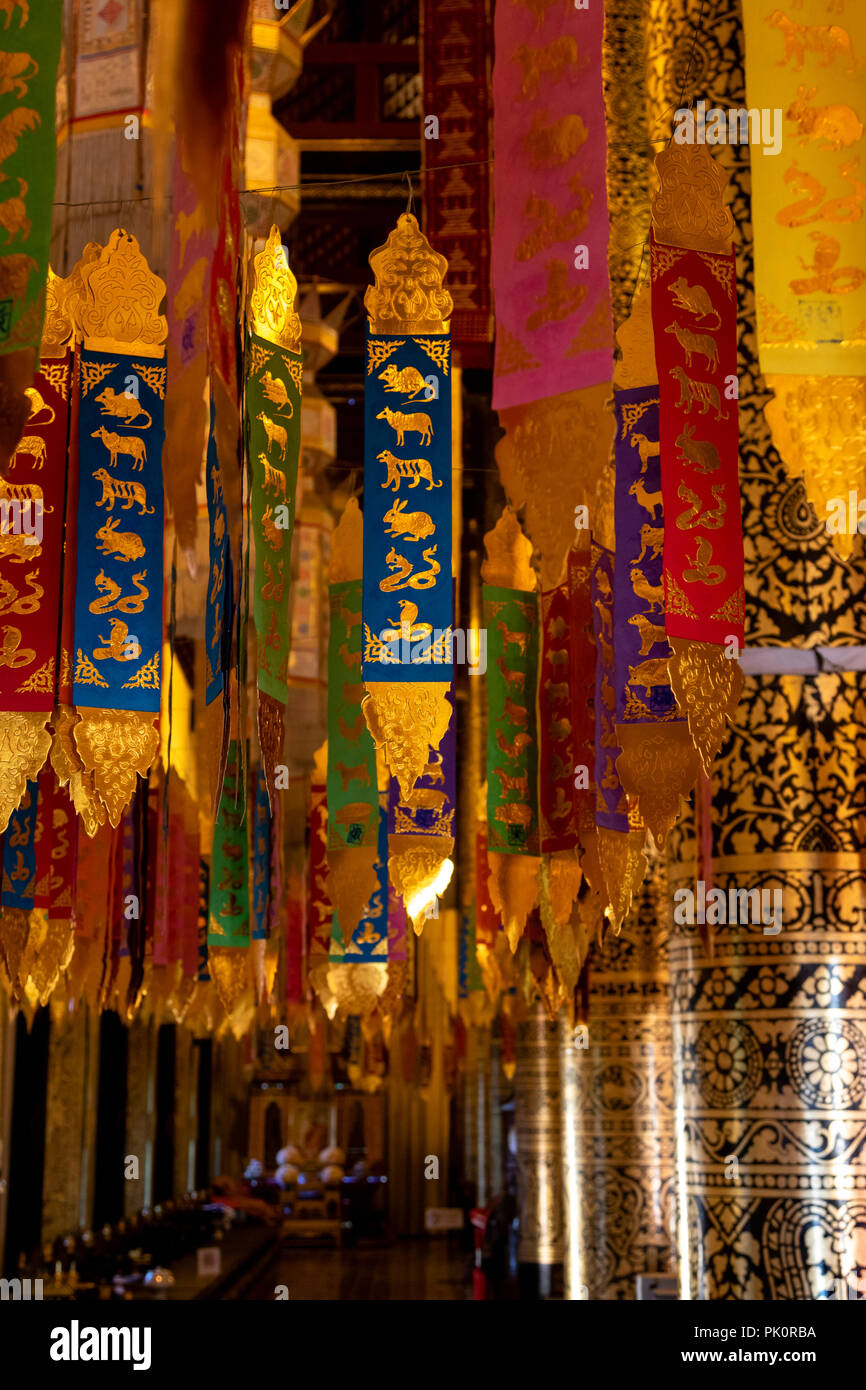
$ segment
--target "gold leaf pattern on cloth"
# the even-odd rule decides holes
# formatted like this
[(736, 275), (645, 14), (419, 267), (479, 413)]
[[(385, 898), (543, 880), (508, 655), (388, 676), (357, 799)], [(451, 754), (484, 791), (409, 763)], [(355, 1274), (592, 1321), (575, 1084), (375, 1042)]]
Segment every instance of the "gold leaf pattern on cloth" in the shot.
[(443, 284), (448, 265), (446, 257), (434, 251), (411, 212), (400, 215), (385, 244), (372, 252), (368, 259), (375, 278), (375, 286), (369, 286), (365, 292), (364, 305), (370, 317), (371, 333), (408, 334), (448, 333), (454, 300)]
[(670, 637), (673, 655), (667, 664), (670, 680), (680, 713), (687, 719), (690, 734), (706, 775), (711, 777), (713, 762), (722, 747), (728, 720), (732, 721), (745, 680), (739, 662), (726, 656), (725, 648), (715, 644)]
[(52, 739), (47, 727), (49, 716), (45, 711), (4, 711), (0, 727), (0, 832), (5, 831), (11, 816), (25, 794), (27, 781), (36, 779), (49, 754)]
[(537, 903), (540, 859), (534, 856), (488, 852), (489, 890), (492, 904), (502, 923), (508, 943), (513, 954), (516, 950), (530, 913)]
[(105, 805), (111, 826), (116, 828), (135, 791), (136, 775), (146, 776), (159, 749), (159, 730), (153, 714), (132, 711), (102, 710), (88, 707), (79, 709), (80, 718), (74, 729), (75, 744), (86, 772), (93, 773), (93, 787)]
[(250, 296), (250, 318), (252, 331), (261, 338), (268, 340), (291, 352), (299, 352), (301, 345), (301, 322), (295, 307), (297, 295), (297, 281), (288, 264), (279, 229), (274, 224), (270, 231), (264, 250), (254, 257), (253, 284)]
[(644, 853), (645, 829), (631, 830), (625, 833), (599, 826), (598, 831), (599, 858), (607, 892), (610, 919), (614, 932), (618, 933), (647, 871), (647, 860)]
[(617, 742), (622, 750), (616, 765), (618, 774), (631, 803), (636, 803), (640, 816), (651, 832), (656, 846), (660, 847), (681, 812), (681, 799), (687, 797), (698, 776), (699, 758), (686, 724), (680, 721), (661, 724), (616, 723)]
[(361, 707), (376, 748), (382, 748), (390, 772), (399, 782), (402, 800), (407, 801), (417, 780), (425, 771), (429, 758), (429, 750), (437, 751), (450, 722), (452, 708), (447, 697), (450, 688), (447, 683), (385, 683), (375, 682), (368, 685)]

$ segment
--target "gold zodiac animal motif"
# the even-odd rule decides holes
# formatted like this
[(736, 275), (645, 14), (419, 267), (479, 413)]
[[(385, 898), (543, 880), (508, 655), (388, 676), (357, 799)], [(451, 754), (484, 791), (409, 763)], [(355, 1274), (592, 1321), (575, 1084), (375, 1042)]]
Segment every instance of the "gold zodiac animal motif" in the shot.
[(25, 200), (28, 189), (27, 181), (19, 177), (19, 195), (6, 200), (0, 204), (0, 224), (7, 233), (6, 245), (10, 244), (20, 233), (25, 241), (30, 237), (31, 224), (27, 216), (27, 205)]
[(370, 782), (369, 772), (365, 763), (352, 767), (348, 767), (341, 761), (335, 764), (334, 770), (341, 776), (342, 790), (345, 791), (351, 781), (357, 780), (361, 786), (368, 786)]
[(849, 66), (843, 70), (847, 73), (853, 73), (857, 67), (850, 35), (838, 25), (820, 26), (799, 24), (792, 20), (781, 10), (776, 10), (765, 19), (768, 24), (779, 29), (783, 36), (785, 45), (783, 58), (777, 61), (777, 66), (785, 67), (789, 59), (793, 59), (793, 71), (798, 72), (802, 69), (806, 53), (813, 53), (820, 57), (819, 67), (828, 67), (840, 56), (849, 60)]
[(266, 454), (260, 453), (257, 459), (263, 468), (262, 491), (280, 498), (285, 502), (286, 498), (286, 476), (269, 463)]
[(138, 590), (137, 594), (122, 595), (122, 588), (101, 570), (94, 581), (103, 596), (90, 603), (89, 612), (96, 614), (100, 614), (115, 610), (130, 614), (141, 613), (151, 593), (143, 581), (146, 579), (146, 570), (132, 576), (132, 582)]
[(106, 638), (99, 634), (98, 641), (105, 645), (93, 649), (93, 658), (97, 660), (113, 659), (119, 661), (126, 661), (127, 657), (124, 648), (128, 640), (129, 626), (122, 620), (118, 618), (110, 618), (110, 636)]
[(423, 559), (428, 562), (429, 569), (413, 573), (413, 561), (399, 554), (392, 548), (386, 557), (386, 563), (393, 572), (390, 576), (380, 582), (379, 587), (381, 592), (391, 592), (407, 587), (414, 589), (428, 589), (435, 586), (436, 577), (442, 568), (434, 558), (437, 548), (435, 544), (422, 552)]
[[(39, 68), (32, 56), (23, 52), (0, 53), (0, 96), (15, 91), (17, 99), (22, 100), (27, 93), (27, 84), (38, 74)], [(0, 7), (5, 7), (7, 12), (7, 29), (10, 15), (10, 7), (5, 4), (5, 0), (0, 0)]]
[(30, 544), (31, 540), (36, 539), (25, 533), (4, 530), (0, 523), (0, 558), (8, 558), (11, 563), (20, 563), (31, 562), (42, 554), (42, 548), (40, 544)]
[(44, 504), (42, 488), (38, 484), (29, 482), (21, 483), (11, 483), (0, 477), (0, 501), (13, 502), (20, 502), (23, 506), (29, 503), (34, 510), (45, 515), (53, 513), (54, 508)]
[(653, 521), (655, 521), (655, 511), (662, 508), (662, 491), (649, 493), (645, 488), (642, 477), (638, 477), (629, 489), (629, 495), (634, 496), (638, 505), (649, 512)]
[(721, 462), (716, 446), (710, 441), (701, 441), (693, 439), (694, 431), (694, 426), (684, 425), (682, 432), (676, 441), (676, 447), (682, 451), (676, 462), (687, 464), (695, 464), (698, 472), (705, 473), (718, 470)]
[(389, 528), (387, 532), (388, 536), (397, 537), (405, 535), (407, 539), (418, 541), (434, 534), (436, 528), (430, 516), (422, 511), (406, 513), (405, 509), (409, 503), (404, 499), (396, 499), (389, 511), (385, 513), (383, 520)]
[(692, 583), (700, 582), (709, 585), (715, 585), (723, 581), (726, 576), (726, 570), (722, 565), (710, 563), (712, 559), (712, 546), (709, 540), (705, 538), (699, 538), (695, 555), (690, 561), (691, 568), (683, 570), (683, 577), (685, 581)]
[(800, 85), (796, 98), (785, 112), (785, 119), (796, 124), (801, 144), (819, 142), (818, 149), (836, 150), (855, 143), (862, 137), (863, 127), (853, 108), (847, 105), (833, 104), (823, 107), (811, 107), (807, 104), (816, 94), (816, 87), (807, 88)]
[(528, 773), (510, 776), (499, 768), (494, 768), (494, 774), (498, 776), (503, 796), (516, 791), (519, 799), (529, 799)]
[(669, 291), (673, 298), (675, 308), (694, 314), (699, 322), (707, 317), (714, 316), (717, 323), (709, 325), (710, 331), (716, 331), (721, 326), (721, 317), (713, 305), (707, 290), (699, 284), (689, 285), (685, 277), (680, 277), (668, 286)]
[[(109, 416), (121, 420), (132, 427), (148, 429), (153, 424), (152, 417), (134, 394), (123, 392), (116, 392), (111, 388), (107, 387), (95, 398), (103, 416)], [(140, 415), (145, 415), (145, 423), (139, 426), (135, 423)]]
[(507, 669), (504, 663), (504, 657), (499, 657), (496, 663), (504, 679), (510, 688), (521, 691), (525, 690), (526, 673), (520, 671)]
[(691, 367), (692, 355), (704, 356), (707, 361), (707, 370), (714, 369), (718, 366), (717, 346), (714, 339), (706, 334), (697, 334), (686, 328), (681, 327), (676, 320), (665, 328), (665, 333), (673, 333), (684, 352), (687, 367)]
[(11, 581), (0, 577), (0, 614), (12, 613), (23, 615), (33, 613), (39, 610), (41, 599), (44, 595), (44, 588), (38, 583), (39, 569), (26, 574), (24, 581), (31, 591), (29, 595), (22, 595), (17, 588)]
[(278, 552), (282, 549), (285, 529), (277, 526), (274, 520), (272, 507), (268, 505), (265, 509), (262, 518), (262, 527), (265, 538), (270, 547)]
[(106, 506), (108, 511), (112, 511), (115, 500), (120, 500), (123, 510), (130, 510), (135, 503), (139, 506), (139, 515), (153, 514), (156, 508), (147, 506), (145, 487), (143, 483), (136, 481), (129, 481), (112, 478), (104, 468), (94, 471), (93, 478), (102, 483), (102, 497), (95, 502), (97, 506)]
[(115, 529), (120, 525), (118, 519), (110, 518), (96, 533), (96, 539), (99, 543), (97, 547), (103, 555), (114, 555), (122, 561), (129, 562), (143, 557), (146, 553), (146, 548), (140, 537), (131, 531), (120, 532)]
[(262, 384), (265, 395), (269, 402), (276, 406), (277, 410), (281, 413), (285, 413), (285, 407), (288, 406), (288, 420), (294, 416), (294, 407), (285, 384), (281, 379), (273, 377), (270, 371), (265, 371), (259, 379)]
[(20, 630), (14, 627), (4, 625), (0, 630), (2, 637), (0, 644), (0, 667), (8, 667), (12, 669), (18, 669), (29, 664), (35, 659), (36, 653), (35, 649), (20, 648), (22, 634)]
[(92, 432), (91, 437), (101, 439), (109, 453), (109, 467), (116, 468), (120, 455), (127, 455), (131, 457), (133, 470), (141, 471), (144, 464), (147, 460), (145, 442), (143, 438), (134, 436), (121, 436), (116, 433), (107, 431), (104, 426), (100, 426), (96, 431)]
[[(56, 414), (52, 406), (46, 402), (36, 387), (27, 387), (24, 392), (30, 403), (30, 409), (28, 417), (28, 424), (48, 425), (56, 419)], [(41, 412), (46, 410), (47, 414), (45, 419), (36, 421)]]
[[(41, 124), (39, 113), (31, 108), (17, 107), (0, 120), (0, 165), (15, 153), (21, 135), (33, 130)], [(0, 168), (0, 182), (8, 176)]]
[(38, 435), (24, 435), (16, 447), (9, 464), (10, 470), (16, 466), (19, 455), (30, 455), (32, 459), (32, 467), (36, 470), (42, 469), (46, 456), (46, 442)]
[(654, 559), (661, 555), (664, 542), (664, 528), (646, 524), (641, 527), (640, 534), (642, 549), (635, 563), (639, 565), (644, 559), (649, 549)]
[(420, 412), (405, 413), (401, 412), (394, 412), (386, 407), (375, 418), (384, 419), (397, 435), (397, 447), (403, 447), (405, 433), (419, 432), (420, 444), (427, 444), (431, 442), (433, 435), (433, 427), (429, 416)]
[(699, 526), (709, 529), (719, 529), (724, 523), (726, 512), (726, 504), (723, 499), (725, 484), (713, 485), (711, 490), (716, 506), (701, 512), (704, 504), (698, 495), (681, 482), (678, 488), (678, 496), (681, 500), (690, 504), (688, 510), (677, 517), (676, 524), (679, 529), (684, 530)]
[(670, 374), (680, 387), (680, 398), (677, 406), (689, 414), (693, 403), (701, 405), (701, 415), (706, 414), (710, 408), (714, 409), (716, 422), (723, 418), (718, 390), (712, 383), (690, 379), (683, 368), (678, 365), (670, 370)]
[(632, 432), (631, 438), (633, 444), (637, 446), (640, 460), (640, 471), (642, 476), (646, 471), (649, 459), (660, 457), (660, 441), (652, 441), (642, 433)]
[(515, 645), (522, 655), (526, 655), (529, 633), (510, 630), (501, 619), (496, 624), (501, 636), (504, 650), (510, 645)]
[(628, 618), (628, 623), (637, 628), (641, 643), (639, 655), (644, 656), (648, 655), (653, 645), (660, 642), (667, 642), (665, 626), (651, 623), (644, 615), (635, 614)]
[(629, 684), (644, 688), (648, 695), (652, 688), (659, 686), (665, 687), (669, 686), (668, 663), (669, 657), (658, 657), (643, 661), (634, 666), (629, 665)]
[(500, 749), (511, 761), (515, 761), (522, 756), (523, 750), (534, 741), (528, 733), (521, 731), (516, 734), (512, 742), (507, 741), (501, 730), (497, 734), (497, 743)]
[(550, 85), (560, 81), (567, 71), (578, 68), (578, 46), (575, 38), (569, 35), (559, 37), (543, 47), (532, 48), (524, 44), (517, 45), (513, 53), (513, 60), (520, 65), (523, 74), (521, 95), (535, 101), (543, 77), (547, 77)]
[(280, 460), (284, 462), (286, 458), (287, 440), (287, 431), (263, 412), (260, 412), (256, 418), (262, 422), (267, 438), (267, 449), (268, 455), (275, 442), (280, 451)]
[(638, 567), (635, 561), (630, 568), (632, 588), (636, 596), (643, 598), (647, 604), (650, 612), (662, 612), (664, 607), (664, 597), (663, 586), (654, 586), (649, 583)]
[(396, 393), (406, 395), (409, 400), (415, 399), (421, 391), (425, 390), (427, 385), (425, 379), (415, 367), (409, 366), (399, 370), (395, 364), (388, 364), (378, 379), (386, 383), (384, 389), (386, 393)]
[(393, 491), (398, 492), (402, 478), (410, 478), (409, 487), (416, 487), (422, 481), (426, 481), (428, 491), (442, 486), (442, 480), (433, 481), (431, 463), (424, 459), (400, 460), (388, 450), (383, 450), (377, 457), (377, 461), (387, 463), (387, 477), (380, 487), (387, 488), (393, 484)]

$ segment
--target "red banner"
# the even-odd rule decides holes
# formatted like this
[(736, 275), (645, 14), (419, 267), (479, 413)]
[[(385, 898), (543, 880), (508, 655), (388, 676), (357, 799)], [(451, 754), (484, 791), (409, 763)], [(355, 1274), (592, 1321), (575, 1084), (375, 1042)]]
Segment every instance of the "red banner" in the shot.
[(591, 814), (592, 794), (589, 785), (593, 731), (591, 718), (595, 648), (592, 638), (592, 611), (589, 583), (589, 552), (570, 551), (566, 581), (556, 589), (542, 593), (542, 627), (539, 690), (540, 785), (541, 849), (544, 854), (577, 847), (579, 840), (581, 801)]
[(497, 935), (502, 931), (502, 925), (491, 900), (488, 881), (490, 872), (487, 858), (488, 846), (486, 823), (479, 823), (476, 839), (476, 861), (475, 884), (476, 903), (475, 942), (476, 948), (480, 946), (491, 950), (495, 948)]
[[(425, 136), (423, 140), (425, 231), (434, 247), (448, 259), (448, 287), (454, 301), (450, 332), (456, 346), (491, 343), (493, 326), (490, 278), (490, 64), (493, 44), (489, 0), (422, 0), (423, 101)], [(463, 353), (464, 365), (473, 365), (473, 358)]]
[(661, 473), (665, 528), (658, 537), (651, 526), (646, 526), (646, 547), (663, 544), (666, 635), (724, 645), (734, 635), (742, 647), (744, 615), (744, 562), (738, 474), (737, 313), (735, 257), (662, 245), (652, 240), (651, 251), (653, 337), (659, 377)]
[(310, 965), (327, 961), (330, 950), (331, 927), (333, 912), (327, 889), (327, 813), (326, 790), (325, 785), (314, 785), (311, 789), (309, 872), (308, 956)]

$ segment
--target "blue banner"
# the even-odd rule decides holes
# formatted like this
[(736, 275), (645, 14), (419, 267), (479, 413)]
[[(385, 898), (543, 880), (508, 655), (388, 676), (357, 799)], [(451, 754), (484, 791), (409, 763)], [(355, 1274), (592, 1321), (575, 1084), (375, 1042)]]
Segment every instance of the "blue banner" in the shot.
[(451, 422), (450, 339), (440, 335), (408, 336), (368, 334), (365, 391), (365, 456), (363, 602), (364, 639), (362, 675), (365, 682), (450, 682), (453, 674), (451, 642), (453, 615), (451, 567)]
[(268, 938), (268, 910), (269, 896), (271, 816), (266, 780), (263, 771), (260, 767), (256, 772), (256, 793), (253, 832), (254, 836), (253, 853), (253, 920), (251, 936), (253, 940)]
[(18, 908), (28, 911), (34, 907), (34, 897), (36, 885), (36, 832), (38, 797), (38, 783), (34, 780), (28, 780), (25, 795), (19, 807), (12, 813), (5, 834), (3, 848), (2, 894), (0, 898), (3, 907)]
[(84, 350), (81, 359), (81, 396), (79, 426), (78, 566), (75, 607), (75, 654), (73, 696), (76, 706), (159, 713), (162, 634), (163, 535), (163, 490), (161, 464), (166, 367), (161, 361), (140, 362), (114, 354)]

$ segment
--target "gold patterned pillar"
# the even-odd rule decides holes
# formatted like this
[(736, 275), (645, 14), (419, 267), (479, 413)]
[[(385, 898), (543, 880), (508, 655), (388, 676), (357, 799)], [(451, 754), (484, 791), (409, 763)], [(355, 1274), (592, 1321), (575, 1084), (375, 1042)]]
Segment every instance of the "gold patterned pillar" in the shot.
[(92, 1217), (94, 1174), (99, 1048), (99, 1023), (88, 1007), (79, 1007), (73, 1013), (53, 1011), (50, 1032), (46, 1104), (42, 1223), (42, 1241), (51, 1241), (59, 1234), (88, 1226)]
[[(774, 897), (768, 895), (764, 923), (716, 924), (711, 955), (696, 926), (675, 925), (671, 941), (672, 1002), (675, 1045), (678, 1147), (678, 1231), (683, 1299), (813, 1300), (866, 1294), (866, 1153), (863, 1142), (866, 1087), (866, 940), (863, 933), (866, 892), (858, 794), (866, 775), (862, 731), (866, 710), (866, 680), (858, 673), (801, 677), (764, 675), (747, 678), (736, 735), (715, 766), (712, 886), (725, 892), (728, 916), (731, 890), (760, 890), (781, 895), (780, 931), (774, 932)], [(690, 825), (684, 829), (670, 888), (694, 890), (699, 873)]]
[(666, 939), (657, 919), (668, 903), (662, 867), (657, 857), (650, 860), (650, 874), (618, 937), (608, 930), (602, 949), (595, 949), (590, 959), (588, 1030), (577, 1030), (566, 1068), (569, 1079), (566, 1103), (575, 1114), (576, 1133), (566, 1161), (570, 1172), (579, 1167), (579, 1213), (566, 1238), (573, 1243), (572, 1299), (634, 1300), (638, 1275), (674, 1272), (673, 1217), (674, 1126), (670, 1014)]
[(479, 1112), (478, 1097), (479, 1093), (478, 1074), (478, 1028), (471, 1024), (467, 1029), (465, 1065), (463, 1076), (463, 1104), (464, 1122), (463, 1131), (464, 1153), (464, 1176), (477, 1192), (478, 1176), (478, 1122)]
[[(575, 1040), (575, 1032), (566, 1009), (561, 1009), (559, 1017), (559, 1056), (561, 1099), (561, 1153), (563, 1196), (563, 1300), (577, 1301), (588, 1296), (585, 1280), (584, 1259), (585, 1248), (582, 1229), (581, 1176), (584, 1157), (581, 1151), (581, 1074)], [(591, 1154), (584, 1160), (591, 1163)]]
[(491, 1053), (490, 1028), (482, 1026), (477, 1029), (477, 1187), (476, 1204), (480, 1207), (487, 1206), (491, 1193), (490, 1153)]
[(502, 1194), (504, 1185), (503, 1160), (502, 1089), (502, 1050), (501, 1039), (494, 1034), (491, 1040), (490, 1080), (489, 1085), (490, 1163), (490, 1197)]
[[(670, 834), (669, 890), (695, 889), (700, 876), (725, 892), (778, 889), (783, 893), (781, 932), (765, 936), (762, 923), (715, 924), (712, 953), (694, 925), (673, 924), (670, 947), (676, 1136), (677, 1240), (683, 1298), (784, 1300), (834, 1297), (839, 1278), (866, 1294), (866, 1150), (862, 1144), (866, 1065), (863, 833), (859, 796), (863, 783), (864, 676), (855, 674), (747, 675), (735, 723), (714, 767), (711, 864), (698, 864), (695, 826), (688, 824)], [(731, 208), (737, 227), (740, 479), (746, 562), (746, 648), (859, 644), (866, 626), (863, 561), (845, 565), (806, 496), (802, 478), (779, 457), (763, 412), (770, 397), (756, 358), (750, 148), (726, 143), (712, 152), (730, 174)], [(673, 110), (697, 97), (723, 109), (745, 108), (743, 32), (738, 13), (722, 0), (652, 0), (646, 89), (655, 148), (669, 143)], [(829, 442), (819, 436), (808, 442), (821, 458)]]
[(517, 1028), (515, 1090), (519, 1227), (519, 1282), (521, 1299), (545, 1299), (553, 1296), (558, 1285), (563, 1256), (560, 1090), (557, 1024), (550, 1021), (541, 1002), (537, 1001)]

